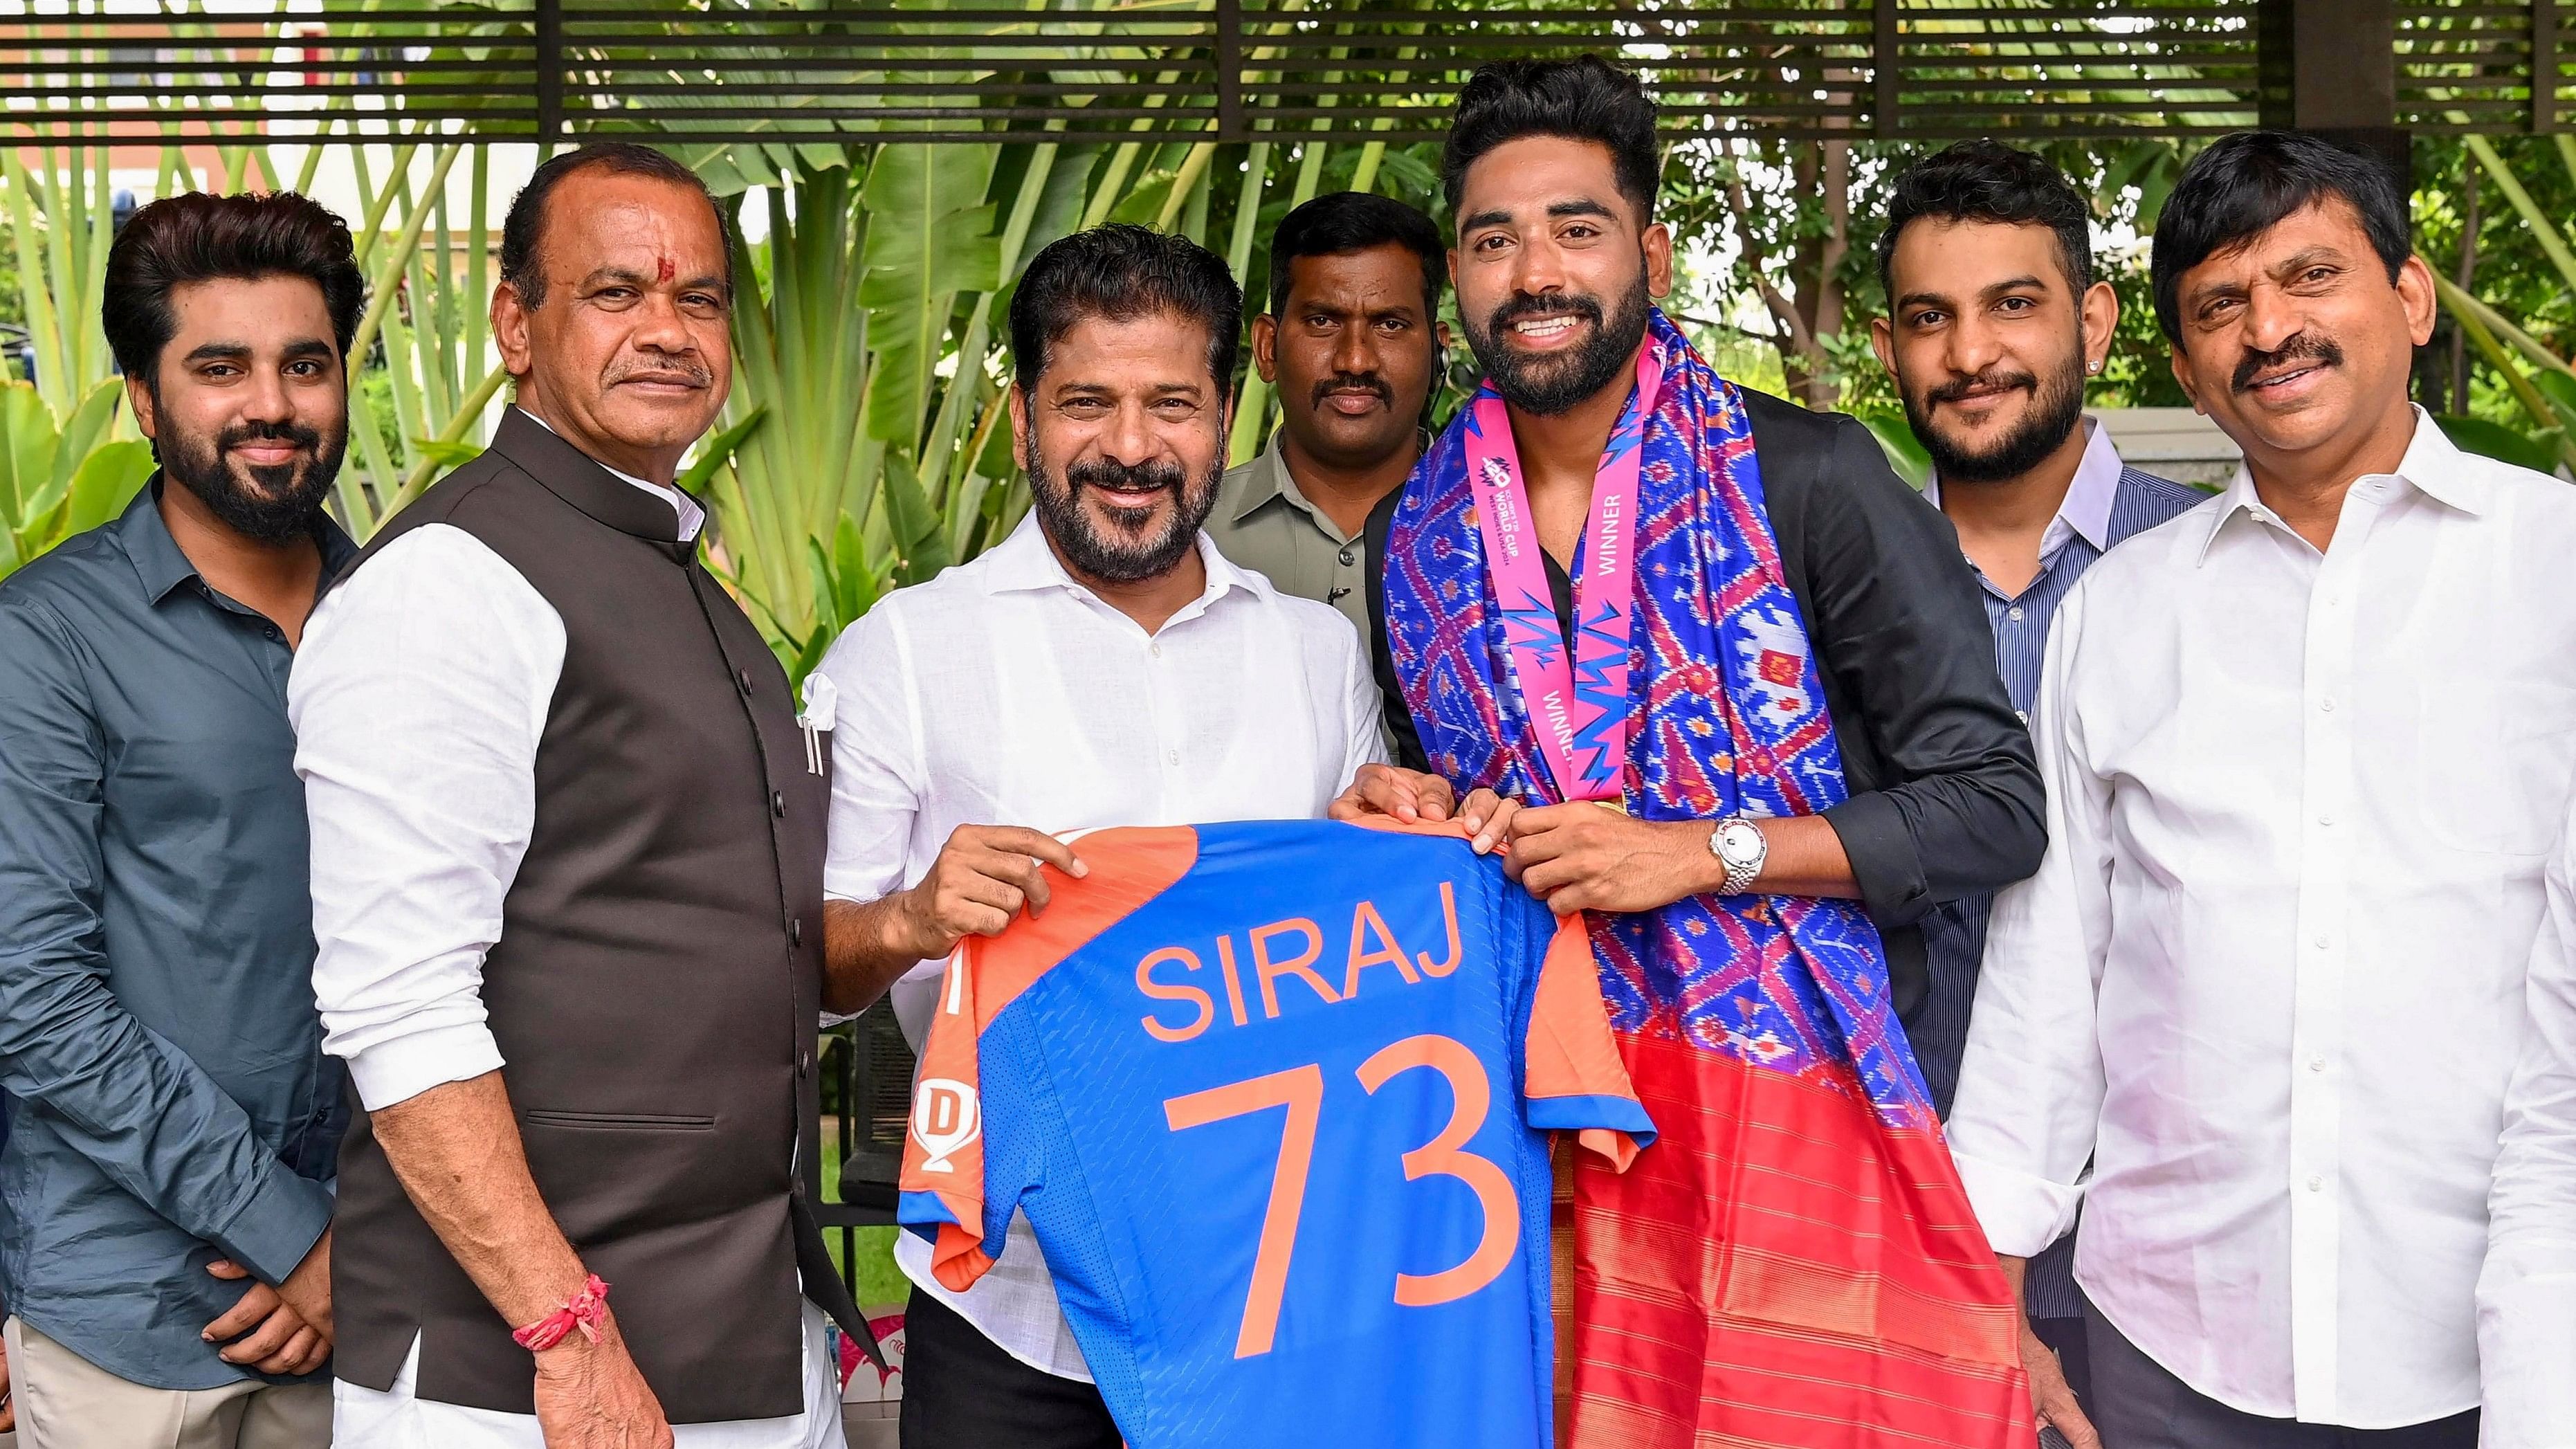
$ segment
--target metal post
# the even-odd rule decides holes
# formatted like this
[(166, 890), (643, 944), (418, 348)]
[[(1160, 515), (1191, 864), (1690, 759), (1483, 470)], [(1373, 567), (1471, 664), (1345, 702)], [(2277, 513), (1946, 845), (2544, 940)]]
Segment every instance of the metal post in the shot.
[(2396, 0), (2262, 0), (2258, 16), (2261, 123), (2267, 127), (2311, 132), (2350, 150), (2382, 160), (2411, 191), (2411, 137), (2396, 125)]
[(1242, 27), (1241, 0), (1215, 0), (1218, 136), (1219, 141), (1241, 140), (1245, 132), (1242, 95)]
[(2559, 33), (2558, 0), (2530, 0), (2529, 44), (2530, 48), (2529, 129), (2535, 135), (2557, 130), (2558, 51)]
[(2395, 126), (2395, 0), (2262, 0), (2258, 28), (2263, 88), (2263, 122), (2267, 125), (2315, 131)]
[(1875, 0), (1872, 54), (1872, 71), (1874, 82), (1873, 133), (1881, 139), (1895, 140), (1899, 133), (1900, 76), (1899, 53), (1899, 0)]
[(564, 122), (563, 94), (565, 70), (564, 42), (561, 0), (535, 0), (535, 63), (538, 112), (537, 142), (542, 151), (549, 150), (562, 139)]

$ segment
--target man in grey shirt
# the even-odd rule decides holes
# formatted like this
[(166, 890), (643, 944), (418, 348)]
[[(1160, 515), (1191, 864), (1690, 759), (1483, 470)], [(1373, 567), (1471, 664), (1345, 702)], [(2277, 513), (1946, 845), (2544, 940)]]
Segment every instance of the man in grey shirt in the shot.
[(0, 1080), (13, 1114), (0, 1166), (0, 1286), (21, 1449), (304, 1449), (330, 1442), (330, 1238), (337, 1141), (346, 1118), (339, 1069), (323, 1055), (313, 995), (307, 818), (284, 701), (291, 657), (321, 586), (355, 551), (322, 510), (346, 446), (347, 352), (364, 291), (345, 224), (303, 197), (190, 195), (148, 205), (124, 227), (105, 262), (104, 322), (139, 423), (163, 465), (123, 515), (72, 539), (0, 585)]
[(1358, 192), (1339, 192), (1311, 200), (1285, 216), (1272, 238), (1270, 310), (1253, 321), (1254, 366), (1281, 398), (1282, 423), (1258, 458), (1227, 472), (1205, 530), (1229, 560), (1262, 573), (1282, 592), (1332, 604), (1367, 637), (1362, 531), (1374, 504), (1402, 485), (1424, 448), (1423, 423), (1450, 338), (1437, 313), (1446, 277), (1446, 251), (1430, 218), (1403, 202)]

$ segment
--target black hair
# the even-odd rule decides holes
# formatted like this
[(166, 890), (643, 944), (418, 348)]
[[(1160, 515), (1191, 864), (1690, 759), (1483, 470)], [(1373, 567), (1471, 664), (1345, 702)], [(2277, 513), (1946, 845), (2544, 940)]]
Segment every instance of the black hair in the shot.
[(1986, 139), (1958, 142), (1907, 167), (1894, 181), (1885, 226), (1874, 253), (1881, 286), (1893, 306), (1892, 260), (1903, 229), (1917, 219), (2045, 226), (2056, 235), (2061, 269), (2078, 298), (2092, 283), (2088, 206), (2059, 170), (2037, 155)]
[(2293, 213), (2336, 197), (2351, 204), (2393, 284), (2412, 249), (2408, 203), (2394, 175), (2381, 161), (2342, 149), (2318, 137), (2283, 131), (2247, 131), (2221, 138), (2189, 162), (2165, 202), (2153, 238), (2151, 273), (2154, 304), (2166, 340), (2180, 345), (2180, 288), (2183, 275), (2213, 255), (2243, 246)]
[(306, 278), (321, 290), (344, 365), (361, 313), (365, 289), (346, 222), (322, 205), (292, 192), (219, 196), (192, 192), (155, 201), (135, 211), (112, 242), (103, 270), (101, 326), (122, 373), (154, 388), (161, 353), (178, 329), (168, 298), (179, 285), (222, 279), (251, 280), (280, 275)]
[(1617, 188), (1636, 210), (1641, 224), (1652, 216), (1661, 167), (1656, 132), (1656, 107), (1634, 74), (1588, 54), (1573, 60), (1509, 60), (1490, 63), (1476, 70), (1458, 97), (1442, 158), (1444, 193), (1454, 214), (1458, 206), (1466, 172), (1476, 160), (1505, 143), (1534, 135), (1598, 143), (1610, 151)]
[(1219, 395), (1229, 386), (1238, 356), (1243, 295), (1223, 259), (1184, 237), (1129, 224), (1110, 224), (1069, 235), (1046, 246), (1030, 262), (1011, 297), (1009, 320), (1015, 381), (1024, 394), (1034, 393), (1052, 346), (1086, 318), (1100, 317), (1123, 322), (1160, 312), (1203, 325), (1209, 334), (1208, 365)]
[(1426, 321), (1437, 321), (1441, 294), (1447, 280), (1446, 252), (1432, 219), (1415, 207), (1390, 198), (1367, 193), (1345, 191), (1317, 197), (1290, 211), (1273, 233), (1270, 252), (1269, 310), (1275, 316), (1284, 312), (1292, 280), (1290, 262), (1301, 257), (1345, 255), (1386, 245), (1400, 246), (1416, 255), (1422, 270)]
[(553, 189), (572, 174), (595, 169), (614, 175), (646, 175), (693, 191), (705, 199), (716, 220), (724, 256), (724, 277), (729, 298), (735, 281), (730, 232), (725, 215), (701, 177), (664, 152), (637, 143), (608, 141), (590, 143), (541, 163), (514, 198), (505, 218), (499, 253), (500, 279), (514, 287), (523, 306), (533, 311), (542, 305), (547, 287), (538, 253), (546, 203)]

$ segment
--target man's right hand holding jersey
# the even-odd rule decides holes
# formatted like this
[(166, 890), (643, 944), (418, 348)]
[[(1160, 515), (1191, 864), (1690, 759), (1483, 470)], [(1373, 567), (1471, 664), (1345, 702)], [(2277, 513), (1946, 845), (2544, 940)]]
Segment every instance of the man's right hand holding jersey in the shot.
[(871, 902), (830, 901), (826, 911), (826, 1008), (837, 1013), (855, 1013), (874, 1001), (894, 980), (920, 962), (946, 957), (969, 935), (999, 935), (1025, 910), (1032, 918), (1042, 914), (1050, 898), (1042, 867), (1050, 865), (1077, 879), (1088, 871), (1067, 844), (1041, 831), (1021, 827), (965, 825), (954, 830), (921, 882)]
[(1068, 845), (1040, 831), (1018, 827), (965, 825), (955, 829), (921, 882), (889, 899), (897, 904), (888, 925), (896, 941), (918, 961), (945, 957), (966, 935), (1000, 935), (1024, 908), (1032, 918), (1043, 914), (1050, 895), (1042, 867), (1049, 864), (1078, 879), (1088, 871)]

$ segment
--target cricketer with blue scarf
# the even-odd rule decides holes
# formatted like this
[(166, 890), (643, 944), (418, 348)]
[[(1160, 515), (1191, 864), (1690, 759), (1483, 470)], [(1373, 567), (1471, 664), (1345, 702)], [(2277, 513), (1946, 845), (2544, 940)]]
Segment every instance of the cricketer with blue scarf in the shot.
[[(1445, 779), (1477, 839), (1562, 915), (1585, 910), (1622, 1056), (1667, 1134), (1624, 1184), (1577, 1171), (1571, 1382), (1574, 1442), (1812, 1446), (2028, 1444), (2031, 1417), (2010, 1290), (1969, 1213), (1899, 1021), (1925, 993), (1919, 920), (1937, 902), (2027, 876), (2042, 852), (2042, 793), (2028, 740), (1999, 679), (1975, 583), (1947, 522), (1901, 483), (1860, 424), (1741, 390), (1717, 376), (1650, 301), (1671, 284), (1671, 237), (1651, 216), (1658, 169), (1653, 108), (1630, 75), (1591, 59), (1490, 65), (1462, 93), (1445, 156), (1460, 314), (1487, 383), (1368, 528), (1375, 663), (1401, 762)], [(1432, 809), (1418, 780), (1366, 770), (1341, 811)]]

